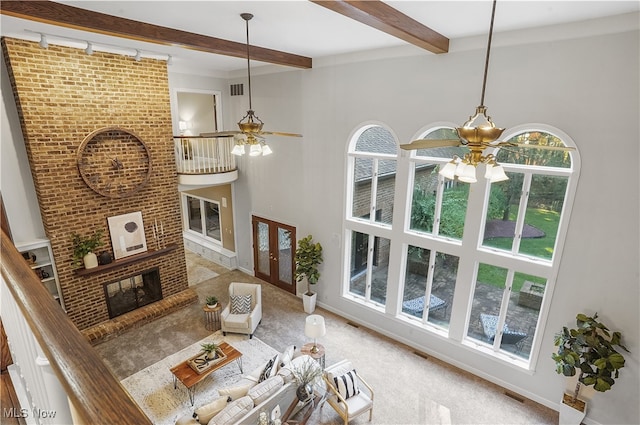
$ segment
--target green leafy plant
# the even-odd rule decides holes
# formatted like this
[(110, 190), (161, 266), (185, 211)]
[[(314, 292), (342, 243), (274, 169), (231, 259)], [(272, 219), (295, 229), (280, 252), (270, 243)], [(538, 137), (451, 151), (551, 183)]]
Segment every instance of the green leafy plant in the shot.
[(76, 233), (72, 233), (73, 257), (73, 264), (77, 266), (82, 266), (84, 256), (91, 252), (95, 252), (98, 247), (102, 246), (102, 239), (104, 232), (101, 230), (95, 230), (91, 236), (82, 236)]
[(612, 332), (602, 323), (597, 320), (597, 313), (592, 317), (581, 314), (576, 315), (577, 328), (573, 329), (563, 328), (562, 332), (557, 334), (553, 342), (558, 347), (557, 352), (551, 355), (556, 364), (556, 373), (568, 376), (573, 376), (578, 372), (578, 380), (571, 402), (576, 402), (581, 386), (592, 386), (596, 391), (604, 392), (610, 389), (619, 375), (619, 370), (625, 365), (625, 358), (614, 348), (617, 346), (628, 352), (627, 348), (621, 344), (621, 332)]
[(207, 355), (207, 357), (211, 357), (211, 355), (215, 356), (215, 354), (219, 347), (217, 344), (213, 343), (204, 343), (200, 345), (202, 349)]
[(207, 296), (206, 299), (206, 304), (209, 305), (216, 305), (218, 302), (218, 298), (215, 296)]
[(308, 236), (299, 240), (295, 255), (295, 263), (296, 267), (294, 276), (297, 282), (306, 277), (308, 282), (306, 295), (312, 295), (311, 289), (311, 285), (315, 284), (319, 281), (320, 274), (317, 266), (323, 262), (323, 250), (320, 243), (314, 243), (312, 235), (308, 235)]

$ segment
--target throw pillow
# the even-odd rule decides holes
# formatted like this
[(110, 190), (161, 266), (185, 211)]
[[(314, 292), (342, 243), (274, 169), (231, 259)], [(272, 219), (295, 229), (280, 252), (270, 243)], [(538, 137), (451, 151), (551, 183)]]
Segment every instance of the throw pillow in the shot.
[(231, 314), (249, 314), (251, 311), (251, 295), (234, 295), (230, 297), (231, 309)]
[(276, 392), (283, 386), (284, 382), (282, 376), (275, 376), (258, 384), (250, 389), (247, 395), (252, 398), (255, 406), (257, 406), (267, 399)]
[(278, 356), (279, 355), (277, 355), (268, 361), (260, 376), (258, 381), (259, 383), (266, 380), (267, 379), (272, 376), (272, 370), (275, 370), (274, 366), (276, 363)]
[(345, 399), (347, 399), (359, 393), (360, 391), (357, 384), (356, 373), (355, 369), (354, 369), (340, 376), (334, 377), (334, 383), (336, 388), (341, 396)]
[(289, 362), (293, 359), (293, 357), (296, 347), (295, 345), (291, 345), (286, 348), (281, 355), (280, 360), (280, 366), (282, 367), (287, 366)]
[(210, 420), (209, 425), (223, 425), (236, 423), (254, 408), (253, 400), (249, 397), (245, 396), (230, 403), (220, 412)]
[(224, 409), (227, 405), (227, 403), (231, 401), (231, 397), (222, 396), (211, 402), (195, 410), (193, 417), (201, 424), (208, 424), (212, 417)]
[(220, 396), (227, 396), (234, 400), (238, 399), (245, 396), (251, 387), (252, 387), (256, 384), (251, 382), (246, 384), (238, 385), (233, 387), (223, 388), (219, 389), (218, 392)]

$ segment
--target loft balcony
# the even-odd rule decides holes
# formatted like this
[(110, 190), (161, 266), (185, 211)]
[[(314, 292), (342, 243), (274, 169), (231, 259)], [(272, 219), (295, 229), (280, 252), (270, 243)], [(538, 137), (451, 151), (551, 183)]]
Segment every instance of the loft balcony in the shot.
[(186, 185), (218, 185), (230, 183), (238, 179), (238, 174), (235, 157), (231, 152), (234, 146), (233, 137), (225, 137), (185, 136), (174, 136), (174, 150), (179, 184)]

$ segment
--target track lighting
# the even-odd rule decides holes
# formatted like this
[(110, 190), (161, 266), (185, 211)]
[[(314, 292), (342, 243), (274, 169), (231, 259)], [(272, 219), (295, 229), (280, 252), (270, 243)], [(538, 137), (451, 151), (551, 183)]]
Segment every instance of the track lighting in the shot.
[(41, 37), (40, 40), (39, 44), (41, 48), (47, 49), (48, 48), (48, 44), (46, 36), (44, 34), (40, 34)]
[(172, 65), (172, 56), (170, 55), (168, 55), (167, 61), (167, 65)]
[(136, 53), (134, 57), (135, 61), (139, 62), (141, 59), (141, 54), (140, 50), (136, 50)]
[(88, 55), (92, 55), (93, 53), (93, 46), (91, 42), (87, 42), (87, 47), (85, 49), (85, 53)]

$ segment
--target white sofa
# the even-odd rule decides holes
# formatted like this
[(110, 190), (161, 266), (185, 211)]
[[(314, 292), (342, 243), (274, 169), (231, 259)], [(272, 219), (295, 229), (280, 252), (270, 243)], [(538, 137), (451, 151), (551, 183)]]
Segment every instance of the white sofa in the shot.
[(218, 397), (195, 409), (193, 415), (186, 415), (178, 419), (175, 425), (222, 425), (245, 424), (258, 424), (259, 414), (263, 412), (271, 412), (278, 406), (282, 415), (296, 398), (296, 391), (297, 387), (292, 372), (295, 367), (307, 361), (315, 362), (310, 356), (295, 354), (295, 346), (290, 346), (278, 355), (268, 371), (267, 370), (268, 362), (241, 378), (233, 386), (220, 389)]

